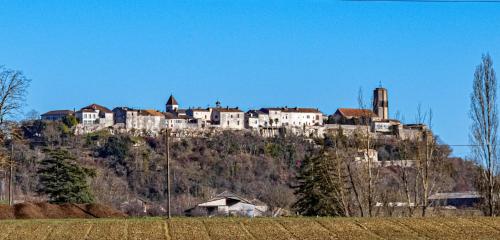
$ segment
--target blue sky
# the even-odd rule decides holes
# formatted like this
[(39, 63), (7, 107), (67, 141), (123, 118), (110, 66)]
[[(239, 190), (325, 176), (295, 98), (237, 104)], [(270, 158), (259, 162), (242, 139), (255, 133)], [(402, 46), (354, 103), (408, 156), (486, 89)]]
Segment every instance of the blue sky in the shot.
[[(172, 92), (183, 107), (196, 106), (205, 107), (219, 99), (223, 105), (238, 106), (245, 109), (267, 106), (292, 106), (317, 107), (329, 115), (339, 107), (357, 107), (357, 90), (362, 87), (367, 98), (380, 81), (389, 91), (390, 113), (393, 117), (398, 110), (407, 122), (413, 122), (418, 104), (425, 108), (432, 108), (434, 113), (433, 126), (436, 133), (448, 144), (467, 144), (469, 126), (468, 111), (473, 72), (483, 53), (488, 52), (500, 66), (500, 3), (431, 3), (300, 1), (289, 0), (277, 1), (51, 1), (0, 1), (0, 64), (9, 68), (20, 69), (33, 80), (27, 101), (26, 111), (33, 109), (42, 112), (52, 109), (73, 109), (95, 102), (109, 107), (122, 106), (161, 109)], [(455, 148), (455, 154), (465, 156), (469, 149)]]

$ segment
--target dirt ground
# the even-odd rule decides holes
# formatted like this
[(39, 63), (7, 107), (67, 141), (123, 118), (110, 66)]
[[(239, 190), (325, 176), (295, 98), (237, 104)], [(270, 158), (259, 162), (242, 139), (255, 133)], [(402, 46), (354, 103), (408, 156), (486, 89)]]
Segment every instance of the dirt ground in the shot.
[(255, 240), (259, 239), (278, 240), (300, 240), (345, 239), (357, 240), (370, 239), (384, 240), (401, 239), (454, 239), (459, 240), (500, 239), (500, 218), (476, 217), (460, 217), (398, 218), (312, 218), (300, 217), (270, 218), (229, 218), (174, 218), (169, 220), (157, 218), (93, 219), (70, 219), (56, 220), (52, 219), (36, 220), (6, 220), (0, 221), (0, 239), (4, 240), (29, 239), (65, 240), (77, 239), (98, 240), (104, 239), (115, 240), (127, 239), (144, 240), (148, 239), (169, 240), (231, 240), (244, 239)]
[(127, 216), (123, 213), (110, 207), (99, 204), (68, 204), (70, 203), (62, 204), (52, 204), (45, 202), (38, 202), (36, 203), (26, 202), (24, 203), (20, 203), (13, 206), (4, 205), (0, 205), (0, 219), (52, 219), (75, 218), (114, 218), (125, 217)]

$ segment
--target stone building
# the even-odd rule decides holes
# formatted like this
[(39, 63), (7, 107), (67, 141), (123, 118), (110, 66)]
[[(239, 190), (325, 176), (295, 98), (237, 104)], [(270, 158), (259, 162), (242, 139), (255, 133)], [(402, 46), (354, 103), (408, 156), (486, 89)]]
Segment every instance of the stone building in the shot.
[(156, 133), (160, 131), (163, 127), (165, 119), (164, 115), (160, 112), (155, 110), (142, 110), (134, 109), (126, 107), (118, 107), (113, 110), (115, 117), (115, 124), (123, 127), (128, 130), (138, 130), (147, 132), (152, 133)]
[(389, 106), (387, 89), (380, 87), (375, 89), (374, 88), (373, 99), (373, 112), (377, 115), (380, 120), (384, 120), (389, 118), (388, 106)]
[(227, 107), (225, 108), (218, 107), (211, 109), (211, 118), (212, 126), (228, 129), (244, 129), (244, 121), (245, 121), (244, 117), (244, 113), (238, 108), (231, 108)]
[(371, 124), (371, 122), (375, 120), (379, 120), (378, 116), (372, 111), (368, 109), (363, 109), (343, 108), (339, 108), (331, 117), (330, 115), (329, 121), (331, 124), (354, 125), (364, 125)]

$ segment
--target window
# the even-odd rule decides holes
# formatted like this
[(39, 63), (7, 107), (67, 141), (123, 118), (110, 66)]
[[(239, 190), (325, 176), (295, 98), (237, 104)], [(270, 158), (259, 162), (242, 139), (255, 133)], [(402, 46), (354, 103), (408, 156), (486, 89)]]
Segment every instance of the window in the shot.
[(230, 123), (228, 120), (227, 123), (228, 127)]

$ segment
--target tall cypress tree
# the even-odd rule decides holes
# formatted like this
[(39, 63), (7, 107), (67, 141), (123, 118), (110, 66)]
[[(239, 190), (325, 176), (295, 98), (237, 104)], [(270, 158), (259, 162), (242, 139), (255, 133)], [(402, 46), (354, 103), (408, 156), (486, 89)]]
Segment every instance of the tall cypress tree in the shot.
[(95, 172), (91, 169), (79, 166), (75, 161), (76, 160), (67, 150), (61, 149), (56, 149), (54, 150), (49, 150), (45, 159), (41, 161), (38, 172), (39, 176), (38, 193), (48, 195), (50, 202), (57, 203), (89, 203), (93, 201), (93, 199), (88, 182), (88, 178), (95, 176)]
[(318, 155), (311, 157), (307, 157), (303, 162), (299, 171), (298, 181), (299, 183), (296, 189), (295, 194), (297, 195), (298, 199), (294, 206), (299, 214), (307, 216), (345, 216), (343, 204), (339, 195), (340, 183), (334, 179), (336, 179), (335, 172), (330, 165), (324, 152)]

